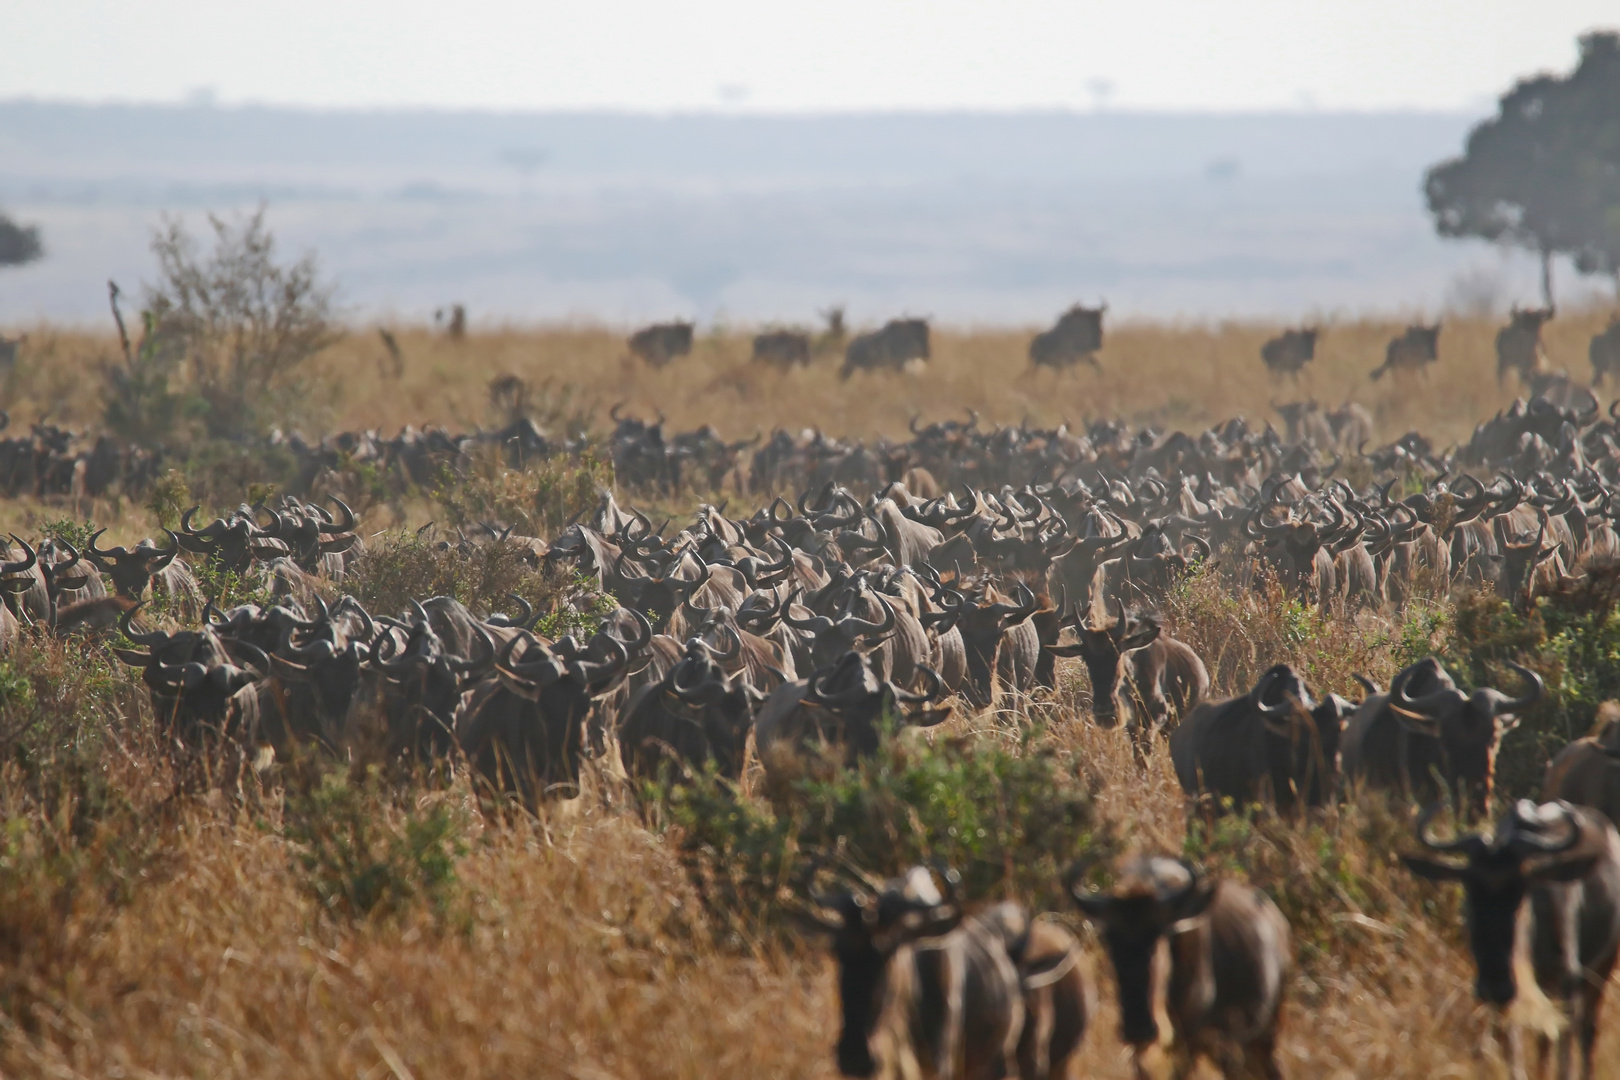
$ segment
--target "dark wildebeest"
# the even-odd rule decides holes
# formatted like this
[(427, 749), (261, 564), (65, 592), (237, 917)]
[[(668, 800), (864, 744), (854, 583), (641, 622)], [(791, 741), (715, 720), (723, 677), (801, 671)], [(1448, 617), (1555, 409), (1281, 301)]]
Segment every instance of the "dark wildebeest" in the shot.
[(1594, 335), (1589, 344), (1589, 358), (1593, 371), (1593, 386), (1599, 385), (1609, 375), (1620, 377), (1620, 316), (1612, 318), (1606, 329)]
[(1037, 334), (1030, 343), (1029, 356), (1033, 365), (1062, 369), (1084, 362), (1101, 371), (1095, 354), (1103, 345), (1102, 319), (1107, 307), (1106, 302), (1095, 309), (1076, 304), (1064, 313), (1053, 328)]
[(1612, 821), (1620, 821), (1620, 705), (1610, 701), (1601, 707), (1592, 734), (1571, 742), (1556, 754), (1547, 767), (1543, 795), (1548, 800), (1561, 799), (1602, 812)]
[(1083, 1034), (1090, 1004), (1077, 943), (1062, 929), (1030, 923), (1020, 907), (1006, 902), (965, 918), (954, 895), (954, 875), (947, 872), (943, 894), (927, 869), (917, 867), (873, 893), (863, 891), (813, 897), (817, 910), (802, 913), (808, 923), (831, 936), (838, 967), (842, 1027), (835, 1051), (838, 1068), (845, 1077), (908, 1076), (996, 1080), (1016, 1070), (1035, 1080), (1068, 1075), (1069, 1061)]
[(1438, 361), (1438, 335), (1442, 325), (1438, 322), (1430, 326), (1415, 324), (1410, 326), (1399, 336), (1391, 340), (1387, 346), (1385, 362), (1369, 375), (1374, 382), (1390, 371), (1410, 373), (1422, 370), (1427, 365)]
[(699, 636), (688, 640), (684, 658), (672, 666), (660, 681), (640, 688), (629, 702), (618, 732), (622, 764), (631, 777), (656, 777), (665, 761), (699, 769), (712, 760), (719, 774), (735, 780), (742, 775), (747, 738), (756, 705), (764, 697), (742, 678), (732, 679), (720, 665), (736, 659), (741, 650), (741, 636), (732, 632), (733, 648), (716, 652)]
[(671, 323), (655, 324), (641, 329), (630, 337), (628, 344), (631, 354), (656, 368), (661, 368), (676, 358), (690, 355), (693, 338), (693, 323), (676, 321)]
[[(1165, 979), (1164, 1004), (1172, 1029), (1177, 1078), (1189, 1075), (1201, 1055), (1211, 1058), (1227, 1078), (1282, 1077), (1275, 1059), (1275, 1043), (1292, 955), (1290, 928), (1278, 908), (1259, 889), (1234, 881), (1213, 881), (1188, 862), (1157, 856), (1131, 859), (1111, 894), (1081, 887), (1082, 867), (1072, 868), (1064, 884), (1079, 909), (1100, 928), (1118, 982), (1122, 1039), (1140, 1056), (1161, 1036), (1154, 1009), (1158, 979)], [(1155, 961), (1160, 939), (1168, 940), (1168, 971)]]
[(809, 336), (803, 332), (781, 330), (762, 333), (753, 338), (752, 361), (769, 363), (782, 368), (797, 366), (808, 366), (811, 359), (811, 350)]
[(1170, 754), (1180, 784), (1189, 796), (1212, 795), (1217, 811), (1223, 798), (1242, 804), (1270, 799), (1279, 809), (1322, 806), (1333, 797), (1338, 773), (1339, 745), (1343, 719), (1355, 705), (1331, 693), (1323, 702), (1314, 704), (1302, 679), (1286, 664), (1278, 664), (1263, 674), (1248, 694), (1197, 706), (1170, 736)]
[(1482, 688), (1469, 695), (1462, 691), (1432, 656), (1405, 669), (1394, 677), (1386, 694), (1369, 682), (1367, 695), (1346, 728), (1342, 742), (1344, 776), (1372, 787), (1400, 792), (1426, 804), (1441, 797), (1435, 774), (1455, 796), (1470, 796), (1473, 807), (1483, 813), (1491, 794), (1496, 756), (1502, 737), (1519, 723), (1515, 714), (1540, 698), (1544, 686), (1538, 674), (1510, 661), (1509, 665), (1529, 684), (1523, 697), (1513, 698), (1495, 689)]
[[(1620, 834), (1603, 814), (1561, 801), (1539, 805), (1523, 799), (1499, 821), (1491, 840), (1474, 833), (1443, 842), (1430, 835), (1429, 825), (1440, 805), (1431, 806), (1420, 819), (1417, 836), (1427, 849), (1446, 855), (1462, 856), (1461, 863), (1426, 855), (1404, 855), (1411, 872), (1434, 881), (1460, 881), (1464, 886), (1470, 947), (1476, 964), (1476, 994), (1483, 1003), (1504, 1010), (1518, 995), (1514, 966), (1521, 903), (1530, 898), (1528, 957), (1539, 989), (1562, 1006), (1571, 1023), (1558, 1037), (1558, 1075), (1562, 1079), (1572, 1076), (1573, 1035), (1580, 1043), (1583, 1077), (1592, 1077), (1599, 1005), (1620, 949)], [(1509, 1046), (1510, 1065), (1516, 1077), (1524, 1075), (1516, 1046)], [(1544, 1035), (1540, 1054), (1544, 1065), (1550, 1046)]]
[(102, 528), (91, 536), (86, 555), (113, 583), (115, 594), (140, 600), (150, 587), (166, 596), (171, 606), (185, 617), (197, 617), (201, 612), (202, 600), (201, 591), (187, 565), (176, 558), (180, 550), (179, 540), (172, 531), (164, 530), (170, 541), (169, 549), (159, 548), (149, 539), (143, 540), (133, 549), (122, 546), (105, 549), (97, 548), (97, 541), (106, 530)]
[(950, 715), (949, 707), (901, 712), (901, 705), (921, 705), (938, 698), (943, 688), (942, 680), (931, 668), (919, 667), (930, 687), (926, 693), (911, 693), (880, 679), (871, 658), (851, 650), (834, 665), (817, 670), (808, 678), (781, 683), (761, 708), (755, 721), (755, 748), (768, 773), (774, 771), (783, 758), (816, 741), (844, 747), (847, 765), (877, 752), (884, 717), (892, 717), (895, 723), (923, 727), (936, 725)]
[(966, 677), (960, 691), (972, 706), (982, 708), (995, 704), (997, 690), (1027, 693), (1035, 688), (1035, 675), (1042, 648), (1037, 630), (1031, 619), (1043, 608), (1042, 600), (1021, 581), (1015, 584), (1013, 603), (993, 589), (987, 589), (980, 603), (965, 597), (956, 623), (965, 651)]
[(1065, 622), (1076, 630), (1079, 640), (1076, 644), (1048, 647), (1057, 656), (1080, 656), (1086, 664), (1092, 687), (1092, 713), (1096, 724), (1107, 729), (1116, 726), (1121, 696), (1129, 713), (1128, 728), (1141, 749), (1145, 750), (1153, 733), (1167, 731), (1172, 712), (1179, 720), (1208, 693), (1210, 681), (1206, 666), (1189, 646), (1165, 635), (1152, 617), (1142, 617), (1133, 624), (1122, 607), (1110, 622), (1080, 625), (1077, 612)]
[(1527, 383), (1533, 375), (1548, 371), (1548, 364), (1541, 340), (1541, 327), (1556, 314), (1553, 308), (1522, 310), (1514, 306), (1511, 312), (1510, 323), (1499, 331), (1494, 342), (1498, 361), (1498, 381), (1502, 381), (1509, 370), (1515, 371)]
[(931, 359), (929, 325), (925, 319), (899, 319), (889, 321), (880, 330), (859, 335), (851, 340), (846, 350), (845, 361), (840, 373), (841, 378), (846, 379), (857, 370), (900, 369), (913, 360), (927, 360)]
[(1268, 370), (1275, 375), (1285, 375), (1296, 378), (1305, 365), (1314, 359), (1314, 351), (1320, 328), (1289, 329), (1265, 342), (1261, 349), (1261, 357)]

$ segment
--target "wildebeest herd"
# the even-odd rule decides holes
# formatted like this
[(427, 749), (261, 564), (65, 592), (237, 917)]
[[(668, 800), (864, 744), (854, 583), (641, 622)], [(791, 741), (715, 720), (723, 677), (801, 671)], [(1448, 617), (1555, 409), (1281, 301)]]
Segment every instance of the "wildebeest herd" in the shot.
[[(855, 371), (895, 370), (930, 359), (929, 324), (924, 318), (892, 319), (879, 329), (849, 339), (840, 375), (847, 380)], [(1078, 303), (1063, 313), (1053, 327), (1034, 336), (1028, 349), (1032, 366), (1063, 370), (1081, 363), (1102, 370), (1097, 354), (1103, 344), (1103, 321), (1107, 303), (1090, 309)], [(1512, 309), (1509, 323), (1495, 337), (1499, 382), (1512, 372), (1526, 382), (1553, 372), (1541, 340), (1542, 327), (1557, 314), (1552, 306), (1536, 309)], [(1392, 372), (1410, 376), (1439, 361), (1440, 322), (1412, 324), (1388, 343), (1383, 363), (1369, 371), (1374, 382)], [(1273, 375), (1297, 379), (1315, 357), (1321, 327), (1291, 328), (1263, 343), (1260, 360)], [(632, 355), (657, 368), (691, 352), (693, 325), (687, 321), (651, 325), (632, 335), (627, 344)], [(752, 360), (784, 368), (810, 365), (815, 351), (808, 332), (777, 329), (758, 334), (753, 341)], [(1620, 376), (1620, 318), (1592, 337), (1588, 350), (1594, 386), (1610, 376)], [(840, 310), (839, 338), (843, 336)]]
[[(1091, 684), (1091, 722), (1120, 732), (1143, 765), (1164, 754), (1197, 814), (1255, 802), (1302, 814), (1367, 788), (1432, 808), (1452, 797), (1460, 821), (1488, 814), (1501, 739), (1545, 691), (1538, 673), (1513, 663), (1501, 686), (1466, 688), (1432, 656), (1404, 667), (1384, 687), (1364, 678), (1359, 702), (1319, 689), (1288, 664), (1268, 666), (1244, 692), (1216, 700), (1204, 658), (1166, 631), (1160, 606), (1186, 574), (1219, 574), (1232, 590), (1284, 588), (1302, 603), (1349, 615), (1468, 585), (1524, 606), (1620, 560), (1620, 420), (1582, 386), (1543, 378), (1535, 396), (1479, 424), (1468, 443), (1442, 453), (1418, 432), (1370, 448), (1370, 419), (1300, 405), (1284, 433), (1235, 418), (1192, 434), (1099, 421), (1082, 428), (913, 421), (910, 440), (844, 441), (809, 432), (730, 444), (711, 429), (673, 435), (615, 409), (608, 451), (627, 490), (677, 492), (695, 478), (759, 495), (749, 514), (705, 503), (681, 529), (658, 525), (611, 494), (549, 537), (520, 535), (507, 526), (424, 537), (469, 555), (489, 545), (569, 576), (581, 636), (544, 634), (527, 603), (479, 615), (449, 596), (417, 597), (404, 611), (374, 612), (340, 593), (365, 542), (347, 505), (286, 495), (200, 521), (194, 508), (165, 537), (123, 547), (15, 538), (0, 567), (0, 648), (26, 648), (33, 634), (121, 634), (117, 657), (137, 669), (177, 760), (206, 762), (208, 783), (233, 783), (311, 754), (372, 758), (434, 774), (465, 768), (496, 808), (575, 796), (588, 761), (641, 781), (701, 768), (738, 781), (756, 759), (768, 778), (809, 758), (853, 765), (905, 728), (937, 726), (955, 711), (994, 710), (1011, 722), (1058, 685), (1058, 662), (1079, 658)], [(892, 881), (820, 882), (797, 915), (832, 937), (844, 1020), (835, 1058), (846, 1075), (1063, 1076), (1095, 1010), (1093, 986), (1073, 935), (1010, 901), (980, 909), (964, 902), (948, 867), (919, 867)], [(1540, 803), (1517, 803), (1487, 832), (1439, 838), (1426, 811), (1407, 862), (1421, 876), (1463, 882), (1480, 1000), (1499, 1007), (1515, 999), (1514, 948), (1522, 935), (1537, 986), (1572, 1018), (1559, 1046), (1561, 1072), (1591, 1068), (1599, 1001), (1620, 947), (1620, 720), (1559, 754)], [(1292, 957), (1289, 924), (1264, 893), (1173, 857), (1146, 855), (1119, 869), (1106, 892), (1091, 888), (1095, 868), (1079, 853), (1063, 889), (1098, 930), (1115, 972), (1124, 1042), (1140, 1050), (1159, 1040), (1158, 995), (1184, 1064), (1206, 1055), (1229, 1076), (1280, 1075), (1274, 1052)], [(569, 453), (529, 423), (492, 437), (416, 433), (393, 448), (365, 433), (298, 447), (321, 470), (327, 451), (401, 470), (464, 467), (482, 444), (509, 455)], [(273, 601), (217, 609), (189, 569), (200, 562), (262, 584)], [(860, 357), (927, 353), (926, 327), (879, 332)], [(1089, 330), (1059, 329), (1040, 354), (1082, 360), (1096, 350)], [(1352, 461), (1362, 482), (1335, 478)]]

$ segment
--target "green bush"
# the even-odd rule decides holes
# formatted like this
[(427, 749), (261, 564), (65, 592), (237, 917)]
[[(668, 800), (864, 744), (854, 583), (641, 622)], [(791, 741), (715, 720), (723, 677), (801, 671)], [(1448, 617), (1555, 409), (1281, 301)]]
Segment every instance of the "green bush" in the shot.
[(1498, 763), (1496, 780), (1503, 795), (1510, 798), (1537, 794), (1548, 759), (1567, 742), (1589, 732), (1601, 702), (1620, 697), (1620, 566), (1592, 569), (1541, 598), (1523, 613), (1491, 594), (1474, 593), (1457, 600), (1453, 629), (1443, 658), (1449, 671), (1469, 688), (1491, 685), (1515, 693), (1521, 684), (1518, 676), (1504, 664), (1510, 659), (1534, 670), (1544, 678), (1547, 692), (1541, 701), (1523, 713), (1519, 727), (1505, 738)]
[(1061, 872), (1083, 850), (1109, 850), (1112, 842), (1099, 834), (1089, 788), (1078, 778), (1077, 762), (1038, 732), (1029, 732), (1013, 747), (986, 738), (886, 739), (877, 755), (852, 769), (836, 768), (831, 761), (811, 761), (803, 775), (787, 780), (772, 802), (742, 796), (734, 785), (707, 774), (670, 787), (664, 805), (686, 867), (716, 913), (748, 937), (780, 915), (779, 895), (785, 890), (807, 891), (807, 875), (820, 859), (831, 869), (855, 867), (882, 878), (937, 859), (960, 872), (965, 897), (1015, 896), (1038, 906), (1065, 906), (1058, 894)]
[(446, 521), (454, 527), (469, 528), (486, 521), (512, 526), (518, 534), (541, 537), (552, 535), (568, 521), (599, 504), (602, 490), (613, 487), (612, 466), (588, 453), (576, 461), (561, 457), (529, 463), (524, 469), (511, 469), (502, 464), (498, 454), (491, 448), (460, 474), (445, 465), (435, 485), (433, 496), (442, 509)]
[(433, 800), (425, 808), (393, 806), (374, 774), (357, 781), (336, 770), (325, 773), (305, 789), (288, 791), (284, 813), (284, 836), (294, 847), (294, 860), (305, 886), (325, 914), (350, 919), (396, 915), (422, 902), (443, 916), (456, 887), (456, 859), (466, 852), (461, 823), (449, 804)]

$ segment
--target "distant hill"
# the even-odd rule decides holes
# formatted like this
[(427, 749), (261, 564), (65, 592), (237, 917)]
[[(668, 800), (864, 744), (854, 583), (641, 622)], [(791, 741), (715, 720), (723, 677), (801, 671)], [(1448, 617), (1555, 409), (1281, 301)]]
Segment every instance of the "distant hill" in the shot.
[(424, 317), (435, 305), (464, 300), (476, 319), (598, 318), (616, 321), (679, 314), (708, 319), (808, 321), (827, 302), (847, 301), (858, 321), (905, 309), (956, 322), (1037, 322), (1076, 299), (1106, 297), (1115, 313), (1205, 316), (1438, 307), (1463, 273), (1473, 293), (1529, 289), (1528, 269), (1473, 247), (1442, 244), (1431, 235), (1418, 191), (1422, 168), (1459, 148), (1472, 118), (1460, 115), (871, 114), (794, 116), (348, 112), (0, 102), (0, 204), (44, 227), (50, 258), (36, 267), (0, 276), (0, 320), (100, 318), (108, 275), (132, 285), (146, 272), (145, 238), (162, 213), (196, 214), (270, 201), (272, 226), (291, 248), (317, 248), (357, 316)]

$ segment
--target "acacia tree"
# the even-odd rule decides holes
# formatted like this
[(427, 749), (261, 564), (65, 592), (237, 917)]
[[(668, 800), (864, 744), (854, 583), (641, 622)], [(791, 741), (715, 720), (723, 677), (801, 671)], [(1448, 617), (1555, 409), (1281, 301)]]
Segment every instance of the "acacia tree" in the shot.
[(1522, 80), (1500, 99), (1500, 113), (1472, 129), (1463, 156), (1431, 167), (1424, 180), (1428, 205), (1441, 236), (1479, 238), (1532, 250), (1541, 257), (1543, 302), (1552, 304), (1550, 265), (1553, 254), (1568, 254), (1580, 272), (1612, 274), (1620, 291), (1620, 33), (1595, 31), (1580, 38), (1580, 62), (1569, 76), (1542, 75)]
[(21, 226), (4, 214), (0, 212), (0, 267), (23, 265), (41, 258), (44, 253), (38, 226)]

